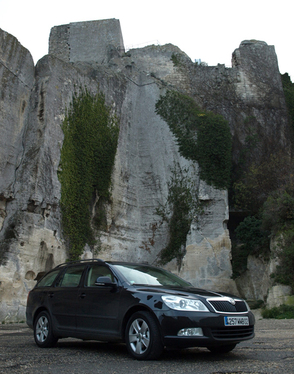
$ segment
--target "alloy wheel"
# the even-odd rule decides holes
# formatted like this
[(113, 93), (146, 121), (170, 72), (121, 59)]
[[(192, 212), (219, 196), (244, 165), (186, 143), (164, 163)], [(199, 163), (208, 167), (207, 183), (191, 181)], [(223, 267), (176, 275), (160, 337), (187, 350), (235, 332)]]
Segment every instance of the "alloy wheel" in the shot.
[(48, 336), (49, 332), (49, 322), (46, 316), (42, 315), (38, 320), (36, 326), (36, 336), (37, 340), (41, 343), (45, 342)]
[(130, 326), (129, 331), (129, 339), (130, 345), (132, 349), (136, 354), (140, 355), (145, 353), (149, 346), (150, 342), (150, 330), (148, 324), (143, 319), (139, 318), (138, 318), (134, 320)]

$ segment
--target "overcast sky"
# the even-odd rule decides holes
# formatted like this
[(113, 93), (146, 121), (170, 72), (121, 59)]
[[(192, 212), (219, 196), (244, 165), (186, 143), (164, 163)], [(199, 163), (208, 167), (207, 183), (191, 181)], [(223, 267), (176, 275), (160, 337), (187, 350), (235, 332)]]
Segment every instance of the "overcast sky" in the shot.
[(255, 39), (264, 41), (269, 45), (274, 45), (278, 58), (279, 67), (282, 74), (288, 72), (294, 82), (294, 69), (293, 28), (294, 12), (291, 0), (268, 1), (262, 0), (249, 0), (245, 1), (233, 0), (180, 0), (176, 1), (158, 0), (139, 1), (135, 0), (52, 0), (48, 1), (32, 0), (0, 0), (0, 28), (14, 35), (31, 53), (35, 63), (48, 52), (48, 42), (50, 29), (54, 26), (75, 22), (115, 18), (120, 20), (125, 47), (142, 47), (149, 44), (161, 44), (172, 43), (188, 54), (192, 60), (199, 59), (211, 65), (224, 64), (230, 68), (232, 52), (239, 47), (241, 41), (248, 39)]

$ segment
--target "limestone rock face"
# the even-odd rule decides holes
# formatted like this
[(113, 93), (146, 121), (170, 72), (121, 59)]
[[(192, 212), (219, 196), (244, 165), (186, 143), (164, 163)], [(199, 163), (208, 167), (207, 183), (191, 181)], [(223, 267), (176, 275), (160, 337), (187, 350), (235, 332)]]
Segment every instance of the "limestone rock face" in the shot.
[[(34, 66), (29, 52), (12, 36), (1, 30), (0, 35), (1, 133), (0, 188), (0, 321), (14, 321), (24, 319), (25, 305), (28, 290), (35, 284), (34, 279), (39, 272), (46, 271), (66, 260), (67, 254), (61, 226), (60, 200), (61, 188), (57, 175), (63, 138), (61, 125), (75, 89), (82, 86), (93, 92), (102, 91), (120, 120), (120, 133), (112, 180), (112, 202), (107, 209), (107, 229), (101, 237), (102, 247), (98, 255), (101, 259), (157, 262), (160, 250), (167, 244), (169, 234), (166, 227), (154, 213), (158, 204), (166, 201), (171, 170), (175, 163), (188, 168), (199, 189), (199, 199), (204, 202), (206, 207), (197, 224), (193, 223), (187, 238), (186, 252), (181, 265), (172, 260), (166, 267), (198, 286), (237, 293), (236, 285), (231, 278), (231, 244), (227, 226), (229, 215), (227, 192), (210, 187), (198, 178), (198, 165), (183, 158), (179, 153), (176, 141), (168, 126), (155, 112), (155, 102), (169, 89), (177, 89), (192, 96), (199, 105), (222, 115), (229, 121), (236, 147), (244, 141), (247, 129), (243, 119), (254, 111), (256, 120), (254, 124), (269, 137), (274, 136), (288, 148), (286, 110), (274, 49), (263, 43), (242, 44), (235, 53), (233, 68), (197, 66), (181, 51), (171, 44), (131, 50), (123, 55), (124, 48), (118, 19), (77, 23), (55, 27), (51, 30), (49, 53)], [(276, 90), (267, 109), (260, 104), (267, 100), (271, 87), (271, 79), (266, 79), (271, 68)], [(260, 61), (267, 55), (270, 62), (264, 66)], [(181, 64), (173, 64), (172, 56), (177, 56)], [(86, 247), (84, 257), (94, 256)], [(252, 79), (255, 69), (258, 74), (256, 80)]]
[(247, 260), (247, 268), (246, 272), (236, 279), (236, 283), (238, 290), (239, 294), (243, 297), (250, 300), (260, 300), (265, 301), (267, 300), (268, 292), (272, 285), (272, 282), (270, 277), (271, 273), (271, 263), (265, 261), (261, 258), (258, 258), (254, 256), (249, 256)]
[(272, 308), (277, 307), (284, 304), (289, 305), (293, 305), (293, 295), (291, 287), (289, 286), (279, 284), (272, 287), (269, 291), (267, 301), (267, 308), (271, 309)]
[(263, 301), (268, 309), (285, 304), (293, 305), (293, 292), (290, 286), (279, 284), (276, 285), (272, 277), (280, 263), (277, 253), (277, 248), (279, 248), (279, 237), (272, 237), (270, 244), (270, 259), (266, 261), (261, 257), (249, 255), (247, 259), (247, 270), (235, 280), (238, 292), (242, 297), (248, 300), (256, 300)]
[[(257, 160), (261, 158), (263, 153), (268, 154), (269, 150), (284, 148), (285, 152), (290, 152), (290, 131), (287, 118), (287, 108), (285, 103), (280, 74), (277, 74), (278, 70), (278, 63), (275, 51), (274, 46), (269, 46), (264, 42), (252, 40), (253, 41), (243, 41), (238, 49), (234, 51), (232, 58), (233, 71), (237, 72), (235, 90), (236, 97), (234, 101), (238, 108), (240, 116), (233, 127), (234, 148), (233, 153), (235, 161), (239, 156), (242, 149), (241, 145), (246, 145), (246, 139), (251, 135), (257, 136), (260, 142), (259, 149), (254, 151), (254, 156)], [(230, 118), (237, 117), (231, 113)]]
[[(13, 197), (14, 192), (13, 187), (15, 180), (15, 173), (21, 161), (23, 146), (22, 142), (26, 124), (25, 120), (29, 109), (29, 101), (30, 95), (34, 82), (34, 64), (31, 54), (11, 35), (0, 29), (0, 54), (1, 58), (0, 71), (0, 87), (1, 91), (0, 104), (0, 126), (1, 130), (0, 145), (0, 189), (2, 197), (2, 206), (1, 211), (5, 210), (5, 199), (9, 199)], [(2, 219), (0, 222), (0, 230), (2, 226)]]
[(229, 233), (227, 229), (227, 224), (229, 217), (227, 191), (216, 190), (206, 185), (200, 189), (200, 200), (203, 202), (208, 202), (208, 206), (197, 225), (193, 224), (187, 241), (186, 254), (183, 260), (183, 264), (180, 270), (180, 275), (188, 280), (197, 287), (209, 289), (222, 289), (222, 291), (238, 294), (235, 284), (231, 278), (232, 274), (231, 261), (231, 245)]
[(274, 46), (268, 46), (265, 42), (253, 41), (243, 41), (238, 48), (232, 53), (232, 68), (227, 68), (223, 65), (211, 66), (204, 66), (186, 63), (184, 69), (190, 77), (190, 84), (186, 86), (186, 90), (194, 97), (201, 107), (222, 115), (229, 122), (233, 140), (233, 162), (238, 163), (240, 156), (247, 146), (248, 137), (256, 137), (260, 145), (251, 151), (257, 163), (263, 155), (275, 149), (284, 149), (285, 153), (290, 153), (290, 129), (287, 117), (287, 111), (280, 74), (278, 68), (278, 64)]

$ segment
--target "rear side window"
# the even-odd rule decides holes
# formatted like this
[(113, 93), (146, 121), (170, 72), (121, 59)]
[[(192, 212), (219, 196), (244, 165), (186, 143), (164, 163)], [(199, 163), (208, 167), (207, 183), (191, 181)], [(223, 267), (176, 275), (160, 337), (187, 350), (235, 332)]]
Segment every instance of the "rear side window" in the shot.
[(37, 287), (48, 287), (52, 286), (53, 283), (60, 271), (60, 269), (56, 270), (54, 270), (51, 272), (45, 275), (36, 286)]
[(67, 270), (66, 271), (59, 281), (57, 286), (62, 287), (76, 287), (79, 285), (81, 277), (83, 273), (85, 266), (74, 266), (67, 268)]

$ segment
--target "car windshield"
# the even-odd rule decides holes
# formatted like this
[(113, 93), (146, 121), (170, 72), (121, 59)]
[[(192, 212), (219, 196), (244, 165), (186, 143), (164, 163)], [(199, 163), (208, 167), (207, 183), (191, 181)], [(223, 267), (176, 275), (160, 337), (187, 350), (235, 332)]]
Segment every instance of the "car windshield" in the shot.
[(112, 266), (117, 269), (121, 272), (121, 273), (127, 280), (131, 284), (141, 285), (158, 286), (168, 286), (190, 288), (191, 284), (171, 273), (162, 269), (156, 268), (151, 266), (145, 265), (128, 264), (128, 265), (117, 264)]

